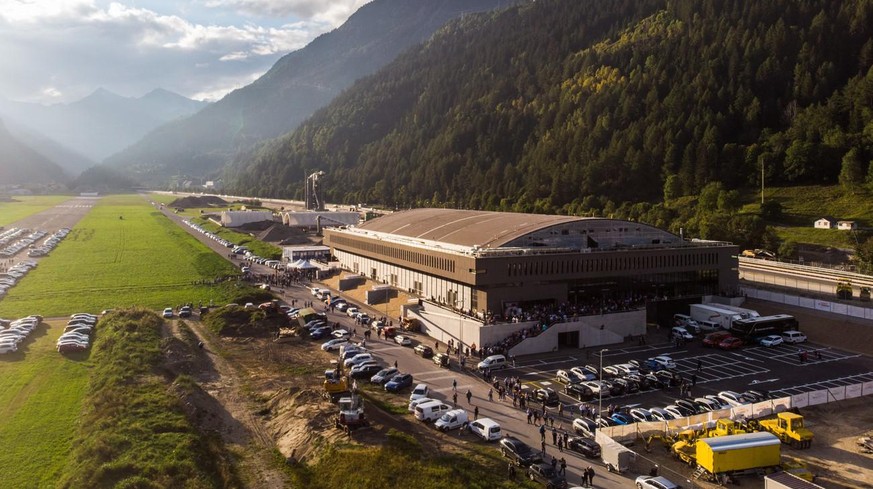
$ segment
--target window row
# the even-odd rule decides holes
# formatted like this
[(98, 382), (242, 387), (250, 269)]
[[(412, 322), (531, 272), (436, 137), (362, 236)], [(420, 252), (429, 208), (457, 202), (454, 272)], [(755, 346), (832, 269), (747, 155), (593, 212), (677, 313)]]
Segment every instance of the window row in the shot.
[(570, 274), (600, 272), (609, 272), (648, 269), (661, 269), (673, 267), (692, 266), (710, 266), (718, 264), (718, 252), (707, 252), (705, 253), (693, 253), (661, 255), (589, 258), (591, 257), (562, 260), (558, 259), (552, 260), (520, 262), (506, 264), (509, 277), (539, 275)]
[(425, 253), (402, 249), (393, 246), (341, 236), (333, 236), (331, 240), (333, 244), (348, 248), (364, 251), (399, 260), (440, 270), (451, 273), (455, 272), (455, 261), (451, 259), (435, 256)]

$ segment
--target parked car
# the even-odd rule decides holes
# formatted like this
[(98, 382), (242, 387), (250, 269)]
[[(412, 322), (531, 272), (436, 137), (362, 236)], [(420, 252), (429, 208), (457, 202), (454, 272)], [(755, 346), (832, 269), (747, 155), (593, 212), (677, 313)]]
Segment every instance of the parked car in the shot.
[(540, 388), (535, 391), (534, 395), (535, 399), (539, 402), (545, 402), (546, 406), (557, 406), (560, 402), (559, 395), (554, 389), (550, 388)]
[[(597, 369), (587, 365), (582, 367), (574, 367), (570, 369), (570, 371), (580, 377), (582, 377), (586, 380), (598, 380), (599, 376)], [(594, 370), (589, 370), (589, 366)]]
[(430, 392), (427, 384), (422, 383), (417, 385), (416, 385), (412, 392), (410, 396), (410, 401), (425, 397), (428, 397)]
[(394, 377), (398, 373), (398, 369), (393, 367), (388, 367), (381, 370), (374, 375), (370, 378), (370, 382), (373, 383), (383, 385)]
[(656, 368), (652, 368), (652, 370), (675, 369), (677, 366), (674, 360), (670, 356), (666, 355), (660, 355), (648, 359), (646, 363), (658, 367)]
[(583, 437), (570, 437), (567, 441), (567, 447), (571, 450), (581, 454), (588, 458), (596, 458), (600, 456), (601, 452), (599, 444), (591, 438)]
[(441, 367), (450, 368), (451, 360), (449, 355), (445, 353), (437, 353), (432, 357), (433, 363)]
[(356, 378), (369, 378), (382, 369), (382, 366), (376, 363), (366, 363), (357, 365), (351, 369), (350, 373), (351, 377)]
[(579, 418), (575, 418), (572, 424), (572, 428), (577, 435), (586, 437), (590, 438), (594, 438), (597, 427), (598, 429), (598, 424), (593, 420), (584, 416)]
[(500, 425), (495, 421), (489, 418), (481, 418), (478, 420), (474, 421), (468, 425), (470, 432), (486, 441), (493, 441), (501, 439), (502, 434)]
[(566, 394), (577, 399), (581, 401), (585, 401), (593, 399), (595, 395), (593, 391), (588, 387), (580, 383), (573, 383), (565, 386), (564, 391)]
[[(590, 381), (582, 382), (580, 385), (585, 387), (592, 391), (595, 396), (600, 395), (602, 385), (603, 385), (602, 381), (593, 380), (595, 381)], [(608, 393), (604, 391), (603, 395), (608, 395)]]
[(348, 359), (344, 360), (343, 365), (347, 368), (366, 362), (371, 361), (375, 361), (375, 357), (370, 353), (366, 352), (364, 353), (360, 353)]
[(172, 308), (168, 307), (163, 310), (162, 316), (165, 318), (171, 318), (174, 316), (174, 312)]
[(637, 489), (679, 489), (680, 486), (662, 476), (640, 476), (636, 478), (635, 482)]
[(411, 339), (408, 336), (398, 335), (394, 338), (395, 343), (399, 344), (403, 346), (410, 346), (412, 343)]
[(433, 349), (430, 347), (423, 344), (418, 344), (414, 349), (414, 354), (420, 355), (424, 358), (429, 358), (433, 356)]
[(656, 407), (653, 407), (648, 409), (652, 416), (654, 420), (659, 421), (666, 421), (671, 420), (676, 418), (664, 409)]
[(726, 338), (731, 336), (729, 332), (724, 331), (720, 331), (707, 334), (704, 338), (702, 342), (703, 346), (708, 347), (714, 347), (718, 346), (720, 342)]
[(344, 344), (348, 344), (348, 340), (344, 338), (335, 338), (326, 342), (321, 345), (321, 349), (325, 351), (332, 351), (339, 350)]
[(750, 403), (742, 395), (736, 392), (727, 390), (728, 391), (722, 391), (717, 394), (717, 397), (721, 399), (731, 406), (736, 407)]
[(423, 397), (410, 401), (408, 405), (408, 410), (410, 413), (414, 413), (416, 407), (420, 404), (422, 404), (436, 400), (428, 397)]
[(413, 381), (413, 376), (410, 374), (397, 374), (390, 380), (385, 384), (384, 389), (389, 392), (397, 392), (403, 389), (412, 385)]
[(192, 316), (193, 312), (191, 307), (187, 306), (182, 306), (184, 307), (180, 308), (179, 315), (180, 318), (187, 318)]
[(466, 411), (462, 409), (453, 409), (443, 414), (434, 424), (435, 428), (441, 431), (448, 431), (459, 428), (469, 421), (468, 415)]
[(768, 335), (760, 338), (759, 343), (761, 346), (768, 347), (772, 347), (777, 346), (783, 344), (783, 340), (782, 336), (776, 335)]
[(782, 333), (782, 338), (784, 343), (802, 343), (807, 341), (807, 336), (801, 332), (793, 330), (789, 330)]
[(683, 327), (673, 327), (671, 331), (671, 337), (674, 339), (681, 339), (685, 341), (689, 341), (694, 339), (694, 337), (688, 330)]
[(728, 350), (737, 349), (741, 348), (743, 346), (743, 342), (740, 338), (729, 336), (721, 341), (718, 345), (720, 349)]
[(610, 418), (615, 421), (618, 425), (627, 425), (632, 424), (635, 422), (634, 418), (629, 415), (624, 413), (616, 412)]
[(354, 307), (348, 307), (345, 312), (348, 316), (349, 317), (354, 318), (360, 311), (358, 308)]
[(572, 371), (564, 370), (558, 370), (556, 373), (556, 381), (567, 384), (578, 383), (587, 380), (584, 376), (581, 376), (576, 373)]
[(543, 484), (547, 487), (553, 489), (557, 489), (566, 487), (566, 482), (564, 478), (557, 474), (556, 470), (549, 463), (541, 462), (530, 465), (527, 470), (528, 478), (532, 481), (538, 482)]
[(651, 412), (646, 409), (642, 408), (632, 408), (629, 413), (632, 418), (637, 422), (645, 422), (656, 421)]
[(542, 457), (539, 452), (519, 439), (509, 436), (505, 436), (499, 442), (499, 446), (502, 456), (508, 458), (517, 465), (522, 467), (526, 467), (532, 464), (542, 462)]

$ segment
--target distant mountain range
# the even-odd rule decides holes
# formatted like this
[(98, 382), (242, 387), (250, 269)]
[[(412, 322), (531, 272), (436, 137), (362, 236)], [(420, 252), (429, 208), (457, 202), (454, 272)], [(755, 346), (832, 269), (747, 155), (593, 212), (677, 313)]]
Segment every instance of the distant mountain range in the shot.
[(63, 184), (68, 182), (69, 178), (59, 166), (47, 158), (12, 136), (6, 128), (2, 121), (0, 121), (0, 185), (21, 184), (46, 184), (50, 183)]
[(26, 140), (34, 149), (53, 159), (70, 173), (74, 174), (137, 141), (154, 128), (172, 120), (192, 114), (206, 106), (206, 102), (196, 101), (159, 88), (139, 98), (123, 97), (104, 89), (99, 89), (87, 97), (69, 104), (46, 105), (12, 101), (0, 99), (0, 117), (6, 120), (11, 132), (22, 140)]
[(304, 48), (284, 56), (265, 74), (250, 85), (232, 92), (219, 101), (188, 118), (171, 122), (156, 129), (139, 142), (107, 159), (105, 164), (125, 169), (145, 183), (165, 184), (169, 176), (183, 174), (199, 177), (215, 175), (239, 152), (262, 140), (282, 135), (294, 129), (315, 111), (328, 103), (356, 80), (377, 71), (409, 47), (427, 40), (448, 21), (468, 13), (485, 11), (517, 2), (510, 0), (375, 0), (362, 7), (338, 28), (317, 38)]

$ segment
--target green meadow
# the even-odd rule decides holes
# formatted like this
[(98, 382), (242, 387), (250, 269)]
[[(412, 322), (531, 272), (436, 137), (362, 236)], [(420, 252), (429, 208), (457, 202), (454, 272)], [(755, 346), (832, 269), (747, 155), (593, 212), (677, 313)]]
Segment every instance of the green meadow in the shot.
[(110, 308), (135, 306), (157, 309), (188, 302), (225, 303), (236, 294), (232, 284), (217, 286), (194, 283), (236, 273), (236, 269), (228, 262), (201, 243), (150, 205), (143, 197), (135, 195), (105, 196), (73, 229), (69, 235), (0, 301), (0, 317), (16, 317), (32, 314), (47, 316), (64, 316), (78, 311), (95, 312)]
[(88, 382), (91, 366), (86, 356), (73, 359), (63, 357), (55, 349), (55, 342), (62, 329), (62, 324), (50, 328), (43, 323), (21, 344), (18, 352), (0, 355), (0, 444), (3, 448), (0, 452), (0, 488), (15, 488), (52, 487), (64, 469), (74, 434), (78, 428), (82, 402)]
[(52, 208), (60, 203), (73, 198), (72, 196), (54, 195), (49, 196), (14, 196), (11, 202), (7, 201), (0, 201), (0, 226), (5, 226), (21, 219), (45, 210)]

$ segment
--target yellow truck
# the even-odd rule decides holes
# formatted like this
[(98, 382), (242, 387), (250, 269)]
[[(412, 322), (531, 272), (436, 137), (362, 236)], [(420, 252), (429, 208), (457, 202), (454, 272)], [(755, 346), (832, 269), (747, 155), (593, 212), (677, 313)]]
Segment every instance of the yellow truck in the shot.
[(770, 433), (764, 432), (741, 434), (698, 439), (696, 443), (696, 464), (711, 474), (715, 475), (752, 469), (779, 466), (781, 454), (781, 443), (778, 437)]
[(777, 436), (782, 442), (787, 443), (796, 448), (810, 448), (813, 438), (813, 433), (808, 429), (804, 427), (804, 420), (802, 415), (797, 414), (790, 412), (780, 412), (774, 417), (755, 420), (761, 430), (765, 430)]

